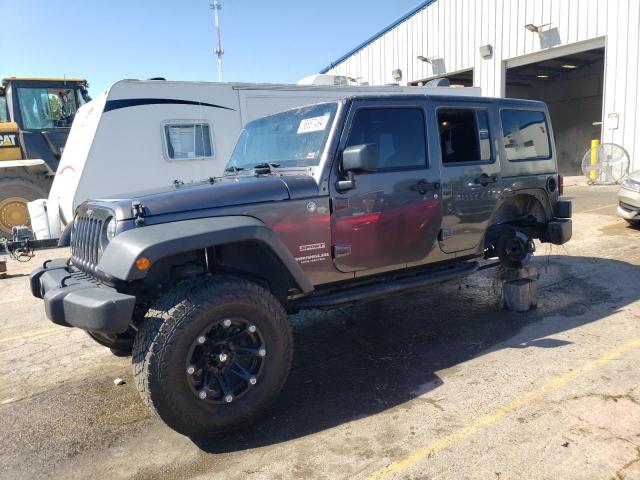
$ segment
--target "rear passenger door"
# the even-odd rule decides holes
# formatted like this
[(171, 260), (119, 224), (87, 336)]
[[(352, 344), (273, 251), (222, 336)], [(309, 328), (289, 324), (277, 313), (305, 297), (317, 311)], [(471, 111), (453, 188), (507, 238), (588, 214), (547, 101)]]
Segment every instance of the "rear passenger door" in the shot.
[(434, 101), (433, 115), (439, 140), (441, 167), (443, 211), (443, 222), (439, 237), (440, 248), (446, 253), (452, 253), (476, 249), (483, 240), (485, 231), (494, 209), (500, 192), (501, 181), (500, 168), (496, 153), (494, 112), (491, 104), (479, 102), (466, 102)]

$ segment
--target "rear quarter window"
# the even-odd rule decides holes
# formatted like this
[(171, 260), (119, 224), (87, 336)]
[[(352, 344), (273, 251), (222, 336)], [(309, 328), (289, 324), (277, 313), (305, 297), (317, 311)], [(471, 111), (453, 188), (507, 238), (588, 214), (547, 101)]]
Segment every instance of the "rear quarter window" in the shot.
[(500, 111), (504, 142), (504, 147), (508, 161), (537, 160), (542, 160), (551, 158), (551, 145), (550, 145), (548, 124), (544, 112), (528, 110), (504, 109)]

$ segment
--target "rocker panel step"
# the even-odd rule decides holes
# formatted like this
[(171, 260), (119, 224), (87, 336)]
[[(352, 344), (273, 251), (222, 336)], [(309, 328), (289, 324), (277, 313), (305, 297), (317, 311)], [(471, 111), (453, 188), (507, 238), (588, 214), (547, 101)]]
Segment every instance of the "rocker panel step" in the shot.
[(479, 262), (473, 261), (457, 265), (444, 269), (393, 279), (382, 279), (377, 282), (325, 293), (318, 293), (293, 301), (292, 306), (302, 309), (311, 308), (329, 308), (346, 304), (350, 304), (377, 299), (398, 293), (404, 292), (443, 282), (462, 278), (475, 272), (479, 267)]

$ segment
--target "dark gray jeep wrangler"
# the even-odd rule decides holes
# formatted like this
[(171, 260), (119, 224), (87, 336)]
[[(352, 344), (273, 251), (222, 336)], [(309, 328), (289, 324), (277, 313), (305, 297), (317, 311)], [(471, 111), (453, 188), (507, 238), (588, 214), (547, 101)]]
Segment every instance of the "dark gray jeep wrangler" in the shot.
[(70, 240), (71, 258), (49, 261), (31, 275), (32, 294), (43, 299), (48, 318), (56, 324), (84, 328), (96, 341), (117, 351), (132, 352), (134, 376), (143, 399), (169, 426), (187, 435), (199, 436), (245, 426), (276, 399), (287, 377), (292, 357), (292, 334), (286, 315), (304, 308), (328, 308), (363, 301), (462, 277), (476, 271), (482, 259), (497, 257), (509, 267), (519, 267), (533, 252), (533, 239), (562, 245), (571, 237), (571, 202), (558, 200), (561, 189), (547, 109), (542, 102), (438, 95), (352, 96), (337, 102), (312, 105), (249, 122), (241, 135), (223, 177), (192, 184), (175, 183), (170, 189), (110, 200), (87, 201), (77, 209)]

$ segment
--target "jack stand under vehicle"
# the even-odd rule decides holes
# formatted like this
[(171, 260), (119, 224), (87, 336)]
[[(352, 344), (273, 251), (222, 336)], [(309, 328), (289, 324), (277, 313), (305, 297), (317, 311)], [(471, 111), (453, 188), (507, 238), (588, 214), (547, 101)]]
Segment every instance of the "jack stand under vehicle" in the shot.
[(500, 276), (502, 282), (503, 292), (503, 305), (508, 310), (518, 312), (525, 312), (537, 307), (537, 283), (539, 275), (536, 267), (529, 266), (518, 268), (510, 268), (503, 272)]

